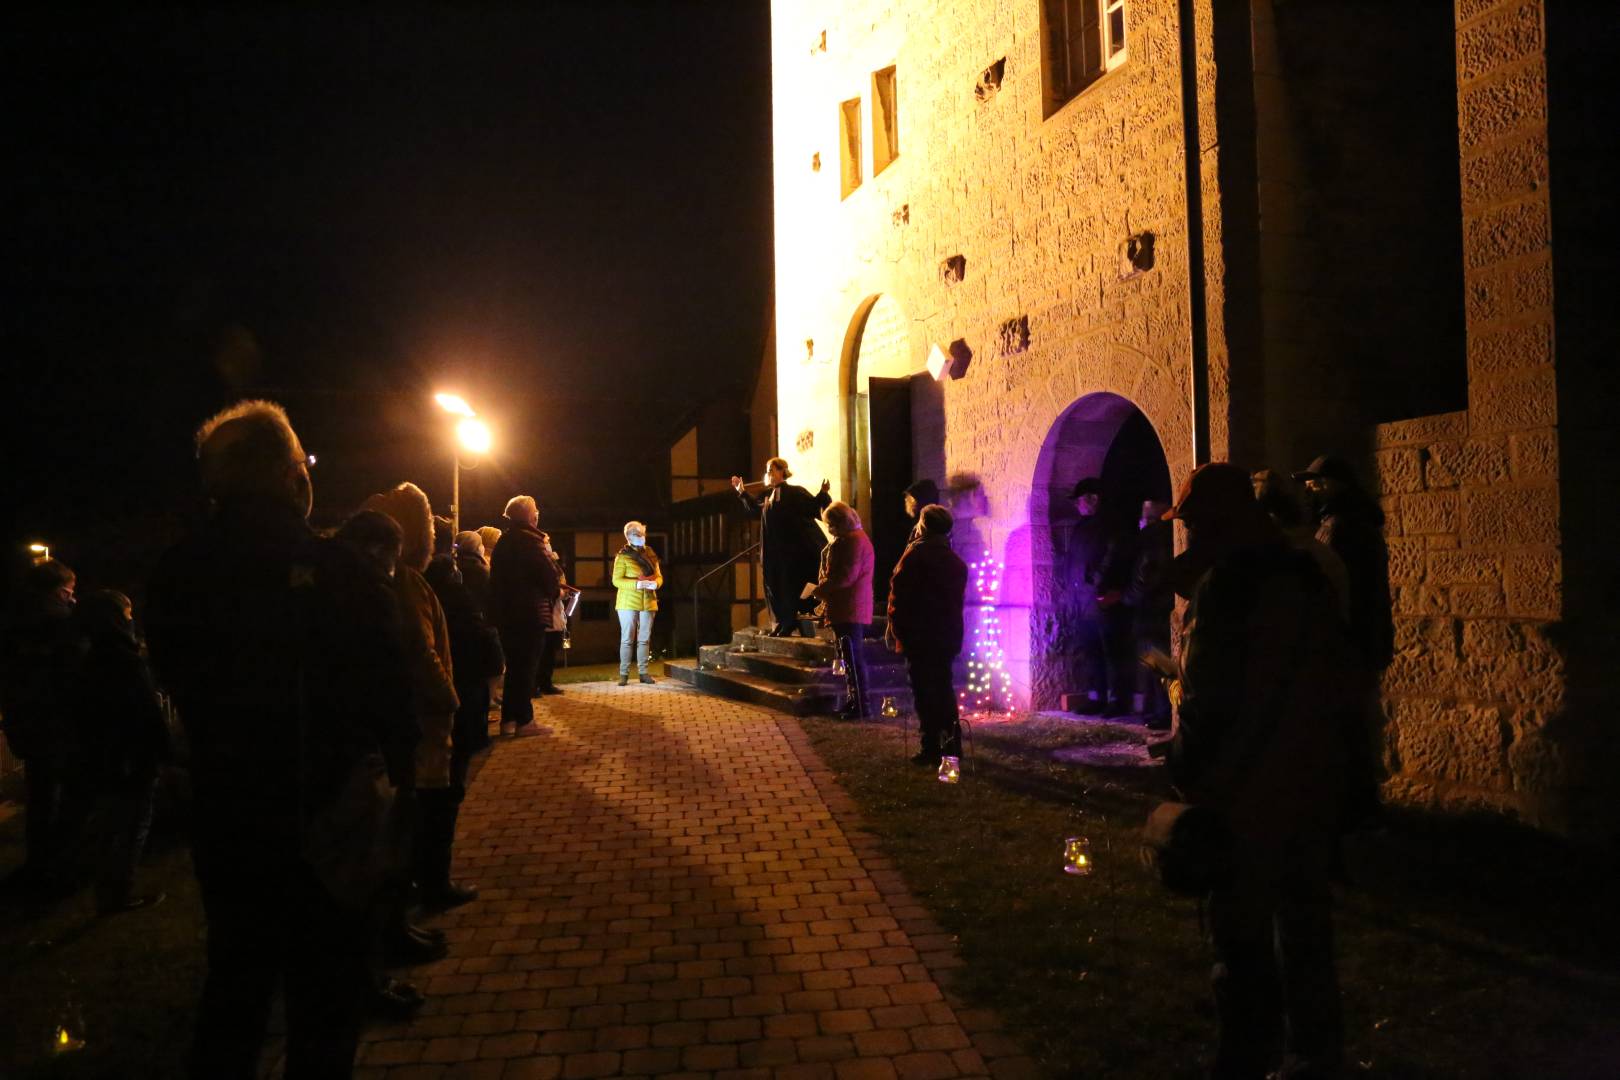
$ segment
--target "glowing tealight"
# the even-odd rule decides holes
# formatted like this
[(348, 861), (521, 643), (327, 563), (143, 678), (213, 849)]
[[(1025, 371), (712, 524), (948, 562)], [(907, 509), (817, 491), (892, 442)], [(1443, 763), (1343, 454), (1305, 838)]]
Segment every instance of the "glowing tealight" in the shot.
[(942, 756), (938, 771), (937, 778), (939, 782), (949, 784), (959, 783), (961, 773), (959, 756)]
[(1070, 837), (1065, 840), (1064, 857), (1064, 872), (1073, 875), (1088, 875), (1092, 873), (1093, 865), (1089, 839), (1082, 837)]

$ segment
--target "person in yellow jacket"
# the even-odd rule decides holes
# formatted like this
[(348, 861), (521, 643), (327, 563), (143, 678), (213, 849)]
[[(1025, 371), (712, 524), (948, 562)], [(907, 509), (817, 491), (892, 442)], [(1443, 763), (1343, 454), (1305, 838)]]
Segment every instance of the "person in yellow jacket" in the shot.
[(621, 629), (619, 674), (618, 685), (627, 685), (633, 643), (640, 682), (650, 684), (655, 682), (648, 672), (651, 630), (657, 607), (657, 591), (664, 581), (657, 554), (646, 545), (646, 526), (638, 521), (629, 521), (624, 527), (623, 532), (627, 542), (617, 555), (613, 568), (612, 581), (617, 590), (616, 607)]

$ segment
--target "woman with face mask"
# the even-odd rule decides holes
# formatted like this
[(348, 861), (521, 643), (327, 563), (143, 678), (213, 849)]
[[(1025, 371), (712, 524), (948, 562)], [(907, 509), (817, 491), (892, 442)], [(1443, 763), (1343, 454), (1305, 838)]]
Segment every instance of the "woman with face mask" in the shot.
[(629, 521), (624, 527), (623, 532), (627, 542), (615, 558), (612, 580), (617, 590), (616, 608), (621, 627), (620, 658), (618, 685), (627, 686), (633, 645), (640, 683), (651, 684), (655, 682), (648, 672), (651, 628), (657, 609), (657, 590), (664, 583), (660, 562), (656, 554), (646, 543), (647, 527), (639, 521)]

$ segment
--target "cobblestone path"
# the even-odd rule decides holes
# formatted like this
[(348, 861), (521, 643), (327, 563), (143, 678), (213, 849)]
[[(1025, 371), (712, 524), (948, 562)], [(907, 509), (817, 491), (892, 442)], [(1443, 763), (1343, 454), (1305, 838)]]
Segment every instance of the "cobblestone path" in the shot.
[(373, 1028), (360, 1049), (357, 1078), (516, 1078), (651, 1076), (907, 1078), (1034, 1075), (1030, 1061), (997, 1029), (994, 1015), (957, 1006), (948, 991), (950, 970), (960, 964), (950, 941), (910, 897), (793, 719), (664, 683), (652, 687), (577, 683), (540, 704), (552, 736), (500, 740), (470, 786), (457, 843), (457, 876), (479, 884), (480, 899), (436, 920), (453, 942), (449, 958), (409, 972), (431, 999), (411, 1024)]

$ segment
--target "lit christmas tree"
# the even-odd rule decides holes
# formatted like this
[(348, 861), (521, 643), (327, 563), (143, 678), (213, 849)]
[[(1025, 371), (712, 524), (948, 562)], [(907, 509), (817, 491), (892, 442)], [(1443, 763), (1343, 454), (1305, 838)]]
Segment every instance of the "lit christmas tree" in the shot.
[(970, 563), (967, 622), (972, 626), (972, 637), (967, 664), (967, 685), (959, 694), (959, 705), (970, 716), (1009, 712), (1011, 684), (1002, 647), (997, 596), (1004, 566), (987, 549), (981, 560)]

